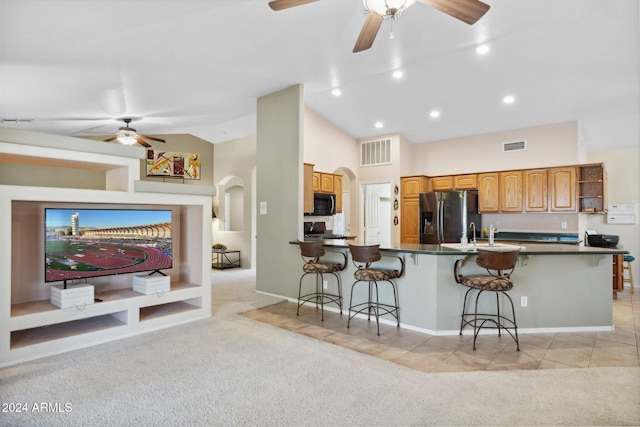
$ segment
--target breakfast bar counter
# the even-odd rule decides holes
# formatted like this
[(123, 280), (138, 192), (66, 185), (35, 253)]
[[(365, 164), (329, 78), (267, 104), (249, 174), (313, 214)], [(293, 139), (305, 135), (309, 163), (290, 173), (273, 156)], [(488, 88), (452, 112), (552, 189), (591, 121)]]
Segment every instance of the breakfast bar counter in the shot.
[[(606, 331), (613, 330), (612, 256), (628, 252), (617, 248), (602, 248), (556, 243), (506, 243), (496, 242), (496, 246), (509, 250), (509, 245), (521, 247), (518, 263), (512, 276), (514, 287), (509, 293), (515, 303), (519, 332)], [(402, 257), (405, 265), (404, 275), (397, 280), (399, 299), (401, 327), (438, 335), (458, 334), (465, 288), (454, 280), (453, 268), (456, 260), (465, 260), (461, 272), (465, 274), (486, 272), (475, 265), (476, 250), (471, 243), (464, 249), (458, 244), (431, 245), (427, 244), (380, 244), (380, 251), (385, 257), (377, 264), (394, 266), (393, 257)], [(355, 268), (349, 259), (347, 269), (340, 272), (345, 300), (343, 306), (349, 307), (349, 296)], [(362, 242), (341, 240), (327, 240), (324, 244), (329, 259), (332, 251), (348, 251), (348, 244), (363, 244)], [(487, 242), (478, 242), (478, 247), (482, 248)], [(381, 299), (389, 297), (381, 292)]]

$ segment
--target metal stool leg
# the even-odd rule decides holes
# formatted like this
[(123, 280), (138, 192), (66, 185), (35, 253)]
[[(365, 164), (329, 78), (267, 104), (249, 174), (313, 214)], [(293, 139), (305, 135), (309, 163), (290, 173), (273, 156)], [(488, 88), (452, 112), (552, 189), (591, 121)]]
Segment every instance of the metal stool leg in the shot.
[[(512, 310), (512, 320), (515, 336), (514, 338), (512, 334), (512, 336), (514, 339), (516, 343), (517, 349), (517, 351), (520, 351), (518, 334), (517, 329), (517, 325), (515, 311), (514, 304), (511, 298), (506, 292), (502, 292), (509, 300), (511, 304)], [(507, 329), (506, 329), (509, 333), (511, 332)]]
[(472, 290), (472, 288), (470, 288), (466, 291), (465, 296), (463, 302), (462, 312), (461, 316), (460, 335), (462, 335), (463, 327), (469, 323), (469, 322), (464, 319), (467, 314), (466, 310), (467, 306), (467, 298), (469, 294)]

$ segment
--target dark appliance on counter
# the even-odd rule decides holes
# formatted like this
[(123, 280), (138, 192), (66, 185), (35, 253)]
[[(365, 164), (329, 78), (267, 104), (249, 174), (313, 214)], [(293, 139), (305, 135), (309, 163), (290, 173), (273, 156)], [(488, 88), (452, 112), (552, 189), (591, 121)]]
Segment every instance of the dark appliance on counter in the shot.
[(593, 234), (586, 233), (587, 235), (587, 242), (589, 246), (598, 247), (616, 247), (619, 241), (619, 236), (615, 235)]
[(307, 240), (331, 240), (329, 239), (339, 240), (348, 238), (348, 236), (337, 234), (333, 234), (329, 231), (327, 233), (326, 227), (326, 223), (321, 221), (316, 222), (304, 222), (304, 239)]
[(481, 229), (481, 215), (478, 211), (478, 193), (475, 189), (470, 191), (438, 191), (419, 194), (420, 218), (420, 244), (460, 243), (462, 234), (466, 229), (466, 234), (471, 240), (473, 232), (470, 226), (471, 221), (475, 224), (476, 237), (480, 237)]
[(336, 195), (329, 193), (314, 193), (314, 209), (313, 213), (306, 213), (305, 215), (325, 216), (332, 215), (336, 214)]

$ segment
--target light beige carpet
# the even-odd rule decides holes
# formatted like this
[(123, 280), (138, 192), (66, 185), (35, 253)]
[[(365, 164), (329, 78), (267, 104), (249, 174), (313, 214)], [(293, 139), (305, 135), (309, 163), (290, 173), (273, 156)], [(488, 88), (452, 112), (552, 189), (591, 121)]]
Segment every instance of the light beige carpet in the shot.
[[(148, 426), (266, 425), (270, 426), (327, 425), (371, 426), (412, 425), (640, 425), (640, 368), (607, 368), (427, 374), (239, 316), (237, 313), (279, 301), (252, 291), (252, 274), (241, 272), (213, 274), (215, 315), (210, 319), (5, 368), (0, 370), (0, 395), (3, 406), (12, 403), (26, 403), (27, 412), (0, 412), (0, 425), (23, 426)], [(64, 412), (34, 412), (32, 406), (51, 402), (50, 408), (64, 408)]]

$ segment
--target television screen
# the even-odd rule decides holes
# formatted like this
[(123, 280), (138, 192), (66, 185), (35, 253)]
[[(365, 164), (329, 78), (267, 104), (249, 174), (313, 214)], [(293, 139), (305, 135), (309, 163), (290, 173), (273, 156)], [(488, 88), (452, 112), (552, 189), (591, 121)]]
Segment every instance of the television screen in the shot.
[(109, 275), (150, 271), (158, 271), (172, 268), (172, 211), (153, 209), (91, 209), (45, 208), (45, 282), (63, 281)]

